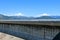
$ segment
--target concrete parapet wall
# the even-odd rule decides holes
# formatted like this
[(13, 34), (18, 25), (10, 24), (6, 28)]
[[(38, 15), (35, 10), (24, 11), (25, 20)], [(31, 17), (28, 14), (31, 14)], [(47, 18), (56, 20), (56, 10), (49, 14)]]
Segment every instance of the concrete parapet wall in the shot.
[(60, 28), (55, 27), (51, 26), (52, 27), (46, 26), (34, 25), (26, 25), (14, 24), (0, 24), (0, 32), (4, 32), (15, 36), (23, 38), (27, 40), (41, 40), (39, 39), (44, 40), (51, 40), (60, 32)]

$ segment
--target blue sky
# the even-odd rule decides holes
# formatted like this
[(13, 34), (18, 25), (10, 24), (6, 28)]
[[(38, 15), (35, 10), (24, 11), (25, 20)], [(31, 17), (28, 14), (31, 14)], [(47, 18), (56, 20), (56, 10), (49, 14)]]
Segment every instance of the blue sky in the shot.
[(56, 16), (60, 16), (60, 0), (0, 0), (0, 14), (8, 15), (9, 16), (13, 15), (16, 16), (16, 15), (18, 16), (22, 15), (20, 16), (40, 16), (45, 15)]

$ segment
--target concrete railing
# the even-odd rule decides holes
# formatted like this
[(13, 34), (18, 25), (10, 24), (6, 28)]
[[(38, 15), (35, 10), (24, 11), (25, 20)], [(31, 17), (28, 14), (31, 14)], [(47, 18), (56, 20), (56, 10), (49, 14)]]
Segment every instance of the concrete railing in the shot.
[(60, 21), (0, 21), (0, 23), (4, 23), (13, 24), (24, 24), (35, 25), (43, 25), (54, 26), (60, 26)]

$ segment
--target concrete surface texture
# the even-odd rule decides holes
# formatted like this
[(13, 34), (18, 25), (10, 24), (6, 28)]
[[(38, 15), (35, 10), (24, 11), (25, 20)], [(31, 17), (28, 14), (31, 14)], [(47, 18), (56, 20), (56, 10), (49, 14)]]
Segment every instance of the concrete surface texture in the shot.
[(0, 32), (0, 40), (25, 40), (21, 38), (20, 38), (10, 35)]

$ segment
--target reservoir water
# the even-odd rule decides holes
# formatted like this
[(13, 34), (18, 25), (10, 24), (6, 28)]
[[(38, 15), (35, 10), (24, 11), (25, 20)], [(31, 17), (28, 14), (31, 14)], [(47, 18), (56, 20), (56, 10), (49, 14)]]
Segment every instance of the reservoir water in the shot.
[(16, 19), (7, 19), (9, 20), (6, 19), (4, 20), (0, 20), (1, 21), (60, 21), (60, 19), (18, 19), (20, 20)]

